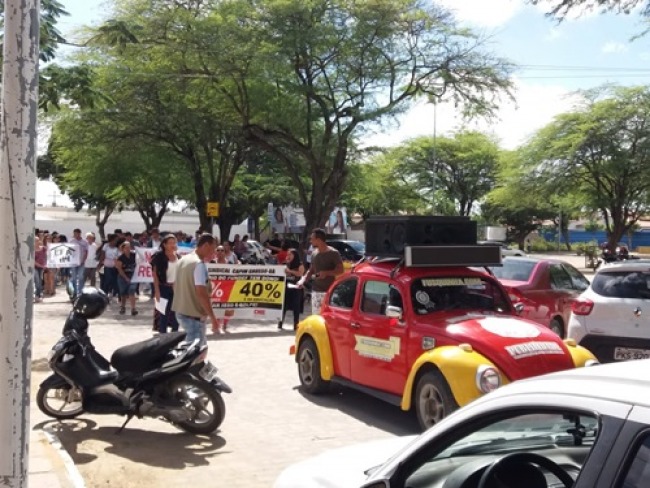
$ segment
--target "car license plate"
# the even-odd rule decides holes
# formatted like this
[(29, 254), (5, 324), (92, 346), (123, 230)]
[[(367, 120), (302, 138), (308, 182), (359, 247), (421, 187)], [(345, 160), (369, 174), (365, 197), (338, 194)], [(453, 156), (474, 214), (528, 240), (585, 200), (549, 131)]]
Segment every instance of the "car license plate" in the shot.
[(650, 350), (646, 349), (642, 349), (619, 347), (615, 347), (614, 352), (614, 360), (620, 361), (624, 360), (643, 359), (650, 358)]
[(208, 382), (212, 381), (216, 376), (218, 371), (216, 366), (215, 366), (208, 360), (203, 367), (199, 372), (199, 376)]

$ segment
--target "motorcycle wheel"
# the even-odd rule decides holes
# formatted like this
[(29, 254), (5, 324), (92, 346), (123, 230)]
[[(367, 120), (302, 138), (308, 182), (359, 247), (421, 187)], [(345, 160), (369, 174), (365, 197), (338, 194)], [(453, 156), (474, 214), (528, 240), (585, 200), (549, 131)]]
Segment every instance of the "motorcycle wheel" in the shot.
[(69, 385), (54, 387), (40, 387), (37, 394), (37, 404), (39, 408), (44, 414), (57, 419), (72, 419), (78, 416), (84, 412), (82, 404), (82, 394), (80, 390)]
[(221, 424), (225, 416), (225, 404), (220, 394), (212, 388), (212, 386), (204, 381), (195, 379), (191, 377), (184, 377), (174, 381), (171, 385), (173, 396), (184, 403), (184, 409), (190, 413), (191, 420), (174, 423), (187, 432), (195, 434), (209, 434), (215, 431)]

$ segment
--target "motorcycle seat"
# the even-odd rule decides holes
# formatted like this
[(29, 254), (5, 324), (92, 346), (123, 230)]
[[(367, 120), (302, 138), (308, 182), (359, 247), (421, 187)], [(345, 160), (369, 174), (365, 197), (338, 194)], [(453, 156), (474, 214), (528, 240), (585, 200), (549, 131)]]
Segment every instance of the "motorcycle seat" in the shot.
[(159, 367), (166, 359), (170, 351), (176, 346), (184, 340), (186, 336), (186, 332), (173, 332), (165, 334), (160, 334), (150, 339), (122, 347), (114, 351), (110, 361), (112, 366), (121, 373), (143, 373)]

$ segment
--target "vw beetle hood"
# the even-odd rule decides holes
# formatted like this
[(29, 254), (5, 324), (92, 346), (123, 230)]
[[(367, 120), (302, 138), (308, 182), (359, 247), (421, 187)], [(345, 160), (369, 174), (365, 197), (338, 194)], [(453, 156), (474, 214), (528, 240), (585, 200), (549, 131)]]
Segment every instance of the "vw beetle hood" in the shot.
[(563, 341), (551, 330), (541, 325), (516, 317), (493, 315), (473, 314), (469, 313), (463, 316), (457, 316), (446, 320), (446, 333), (451, 341), (458, 343), (468, 343), (477, 351), (489, 359), (512, 381), (519, 379), (572, 368), (574, 364), (571, 355)]

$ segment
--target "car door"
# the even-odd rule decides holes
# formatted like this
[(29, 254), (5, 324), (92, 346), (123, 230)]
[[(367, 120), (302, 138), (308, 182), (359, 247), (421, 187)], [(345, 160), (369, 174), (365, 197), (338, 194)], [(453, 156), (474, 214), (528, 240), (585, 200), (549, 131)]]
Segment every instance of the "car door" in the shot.
[(351, 355), (354, 345), (354, 335), (351, 327), (352, 315), (357, 298), (358, 280), (357, 276), (352, 276), (347, 279), (334, 284), (328, 296), (326, 305), (321, 309), (321, 314), (327, 325), (328, 334), (334, 367), (335, 374), (344, 378), (351, 379), (350, 365)]
[(575, 299), (576, 292), (570, 275), (562, 264), (558, 263), (551, 263), (549, 267), (550, 290), (548, 292), (548, 298), (547, 302), (551, 316), (549, 320), (556, 314), (563, 316), (565, 325), (567, 323), (572, 301)]
[(571, 281), (571, 289), (568, 293), (568, 295), (562, 303), (564, 306), (561, 312), (564, 320), (564, 324), (567, 324), (569, 320), (571, 311), (571, 305), (579, 296), (583, 292), (588, 289), (590, 283), (584, 275), (574, 267), (567, 263), (563, 263), (561, 266), (569, 276)]
[(402, 295), (395, 283), (379, 278), (364, 280), (359, 291), (360, 299), (353, 312), (351, 326), (354, 330), (354, 346), (351, 352), (351, 366), (353, 382), (398, 395), (402, 394), (408, 371), (406, 353), (407, 330), (406, 321), (388, 317), (386, 311), (388, 305), (400, 306), (403, 310)]
[(616, 438), (611, 451), (608, 457), (598, 483), (592, 485), (598, 487), (614, 487), (627, 488), (646, 487), (650, 486), (650, 409), (642, 406), (634, 406)]

